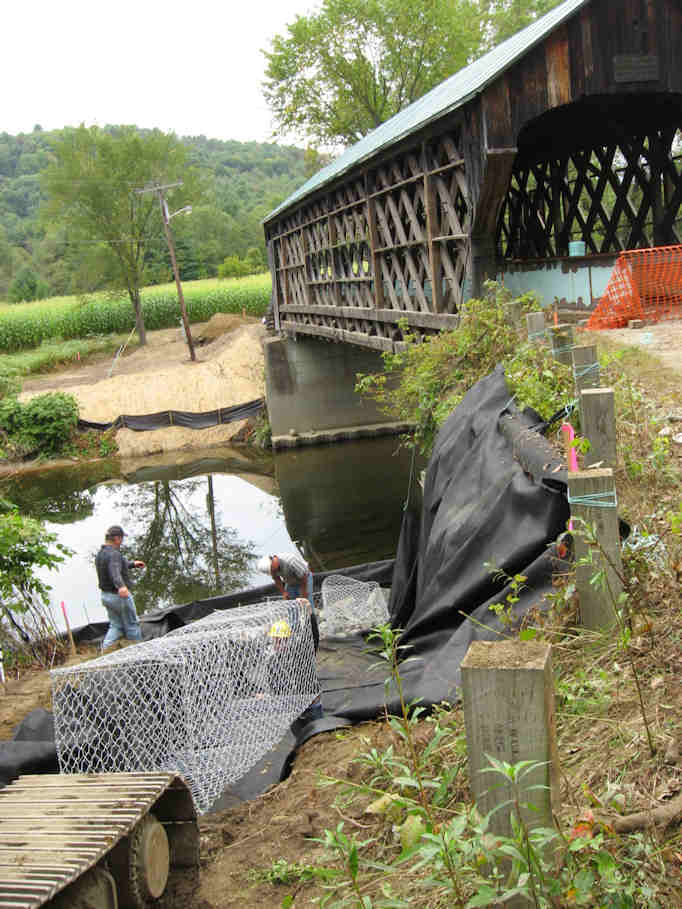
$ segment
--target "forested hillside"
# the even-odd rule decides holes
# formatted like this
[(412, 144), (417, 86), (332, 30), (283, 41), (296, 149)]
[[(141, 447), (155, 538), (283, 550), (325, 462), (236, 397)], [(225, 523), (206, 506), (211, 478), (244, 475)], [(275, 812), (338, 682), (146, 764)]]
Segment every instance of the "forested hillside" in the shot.
[[(266, 264), (261, 219), (304, 181), (304, 150), (295, 148), (255, 142), (222, 141), (199, 136), (182, 138), (189, 150), (192, 162), (200, 166), (208, 187), (205, 199), (194, 206), (191, 215), (173, 220), (173, 230), (182, 277), (187, 280), (216, 276), (218, 267), (226, 257), (235, 255)], [(89, 246), (71, 243), (61, 228), (46, 222), (39, 216), (42, 193), (40, 175), (51, 161), (51, 142), (57, 134), (35, 126), (33, 133), (14, 136), (0, 132), (0, 300), (21, 299), (76, 293), (96, 289), (96, 278), (84, 265), (101, 238), (93, 237)], [(151, 251), (149, 265), (150, 280), (163, 283), (171, 278), (170, 262), (159, 218), (159, 243)]]

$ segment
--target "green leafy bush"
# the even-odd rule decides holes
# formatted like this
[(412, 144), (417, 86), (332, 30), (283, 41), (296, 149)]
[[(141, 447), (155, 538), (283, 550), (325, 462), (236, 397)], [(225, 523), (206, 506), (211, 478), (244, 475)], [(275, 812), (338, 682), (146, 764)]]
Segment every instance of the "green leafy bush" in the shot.
[(31, 450), (43, 453), (56, 453), (68, 442), (78, 422), (78, 405), (74, 397), (60, 392), (34, 396), (23, 406), (22, 425), (19, 431), (19, 437), (23, 444), (31, 446)]
[(6, 453), (10, 456), (25, 456), (31, 454), (53, 454), (59, 452), (70, 440), (78, 419), (78, 405), (74, 397), (60, 392), (34, 396), (24, 405), (15, 398), (7, 398), (0, 402), (0, 427), (7, 436)]
[[(529, 406), (548, 417), (573, 397), (571, 369), (556, 362), (548, 348), (520, 342), (507, 306), (511, 301), (511, 294), (502, 286), (489, 281), (484, 299), (471, 299), (462, 307), (460, 326), (455, 330), (438, 334), (420, 341), (414, 338), (403, 323), (403, 336), (408, 342), (407, 350), (397, 353), (384, 353), (384, 373), (358, 376), (357, 390), (373, 397), (391, 417), (415, 423), (415, 441), (425, 453), (430, 451), (438, 429), (472, 386), (502, 362), (510, 391), (519, 407)], [(539, 306), (534, 296), (528, 293), (519, 299), (524, 313), (538, 310)]]

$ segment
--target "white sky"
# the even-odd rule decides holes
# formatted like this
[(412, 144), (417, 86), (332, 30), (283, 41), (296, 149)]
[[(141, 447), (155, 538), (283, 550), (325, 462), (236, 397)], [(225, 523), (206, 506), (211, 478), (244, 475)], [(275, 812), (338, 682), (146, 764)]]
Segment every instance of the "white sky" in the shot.
[(189, 0), (119, 0), (115, 3), (92, 0), (24, 0), (3, 4), (2, 27), (0, 130), (14, 135), (31, 131), (36, 123), (48, 130), (70, 125), (130, 124), (188, 135), (204, 135), (209, 138), (268, 141), (272, 131), (271, 118), (261, 92), (265, 61), (260, 49), (269, 49), (272, 36), (283, 32), (285, 25), (315, 6), (314, 0)]

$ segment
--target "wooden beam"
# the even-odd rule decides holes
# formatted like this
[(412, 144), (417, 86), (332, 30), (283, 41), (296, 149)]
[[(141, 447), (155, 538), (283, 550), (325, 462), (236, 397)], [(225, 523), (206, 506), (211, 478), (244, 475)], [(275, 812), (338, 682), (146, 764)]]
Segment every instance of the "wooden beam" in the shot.
[(372, 321), (397, 324), (398, 320), (405, 319), (410, 326), (438, 330), (455, 330), (459, 325), (459, 316), (455, 314), (442, 313), (436, 314), (396, 309), (378, 309), (342, 306), (313, 305), (309, 306), (291, 304), (281, 309), (281, 317), (286, 318), (287, 314), (294, 315), (316, 315), (337, 318), (341, 317), (345, 318), (366, 319)]
[(432, 294), (432, 308), (435, 313), (440, 313), (443, 309), (442, 272), (441, 246), (434, 238), (438, 233), (438, 224), (436, 204), (436, 195), (432, 176), (427, 173), (424, 177), (424, 201), (426, 213), (426, 219), (429, 265), (430, 269)]

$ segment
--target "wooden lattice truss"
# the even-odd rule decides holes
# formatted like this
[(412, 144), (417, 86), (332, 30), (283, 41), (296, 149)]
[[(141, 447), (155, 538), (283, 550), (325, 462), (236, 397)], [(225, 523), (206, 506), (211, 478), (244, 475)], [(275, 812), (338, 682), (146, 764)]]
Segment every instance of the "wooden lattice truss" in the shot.
[(334, 338), (387, 351), (402, 341), (405, 322), (413, 333), (427, 334), (456, 324), (468, 263), (472, 214), (468, 183), (456, 133), (445, 134), (395, 155), (373, 168), (352, 174), (346, 181), (269, 226), (268, 237), (272, 252), (280, 327), (286, 331)]
[(669, 127), (646, 135), (629, 137), (610, 144), (576, 150), (564, 156), (531, 161), (522, 155), (517, 156), (508, 193), (498, 221), (497, 236), (498, 257), (516, 259), (543, 258), (568, 255), (569, 240), (585, 240), (587, 253), (615, 253), (623, 250), (681, 243), (682, 236), (682, 179), (681, 175), (682, 137), (679, 130)]

